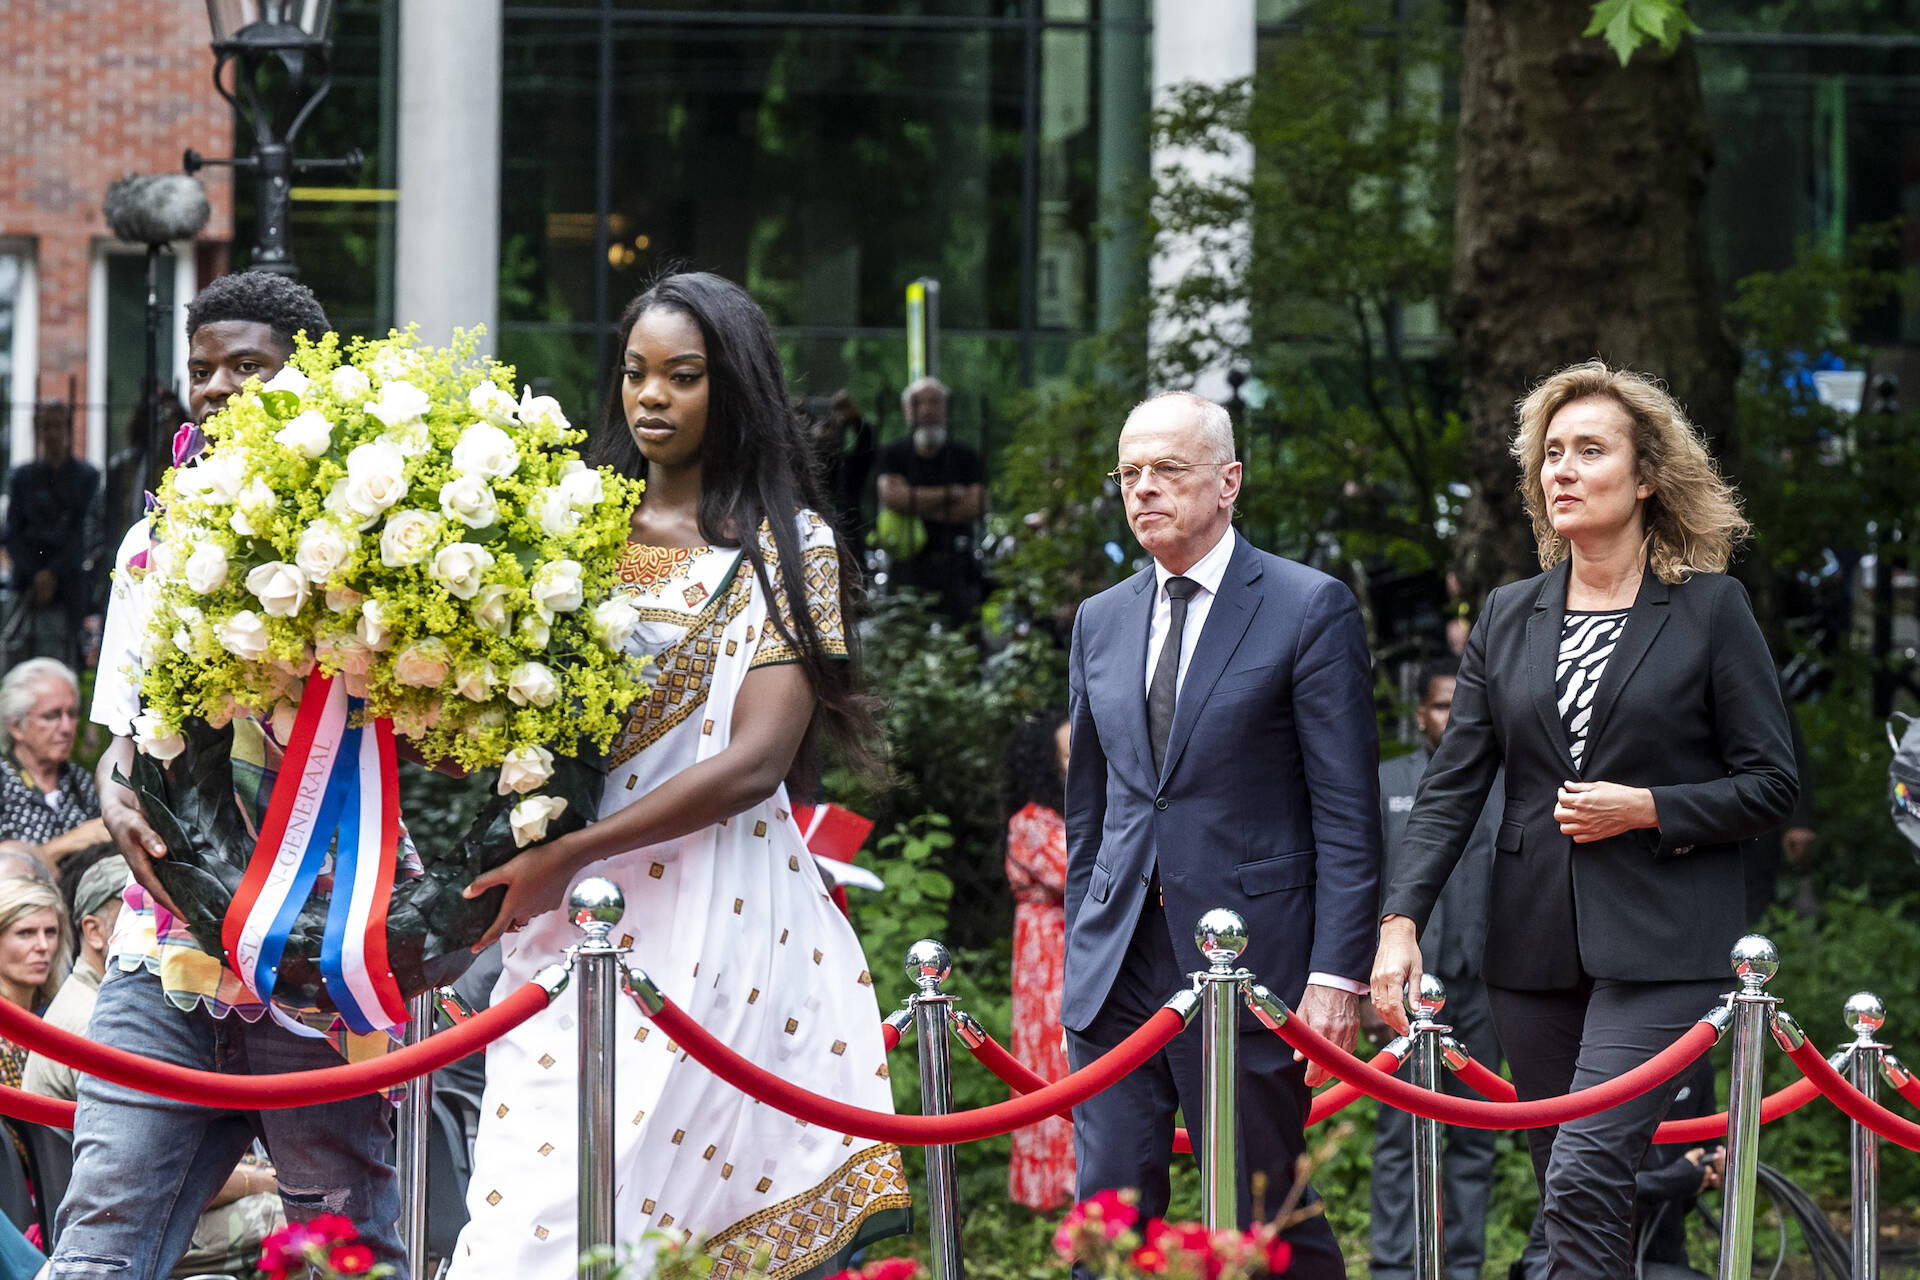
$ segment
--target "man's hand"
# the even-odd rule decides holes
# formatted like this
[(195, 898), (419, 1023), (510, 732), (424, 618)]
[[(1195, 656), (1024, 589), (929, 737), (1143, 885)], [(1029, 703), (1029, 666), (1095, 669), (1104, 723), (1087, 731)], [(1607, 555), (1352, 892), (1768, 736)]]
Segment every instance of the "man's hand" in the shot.
[(1554, 816), (1562, 832), (1578, 843), (1595, 842), (1633, 830), (1658, 826), (1657, 809), (1651, 791), (1603, 781), (1583, 782), (1569, 780), (1563, 783), (1557, 794)]
[[(1296, 1013), (1307, 1025), (1344, 1050), (1352, 1052), (1357, 1044), (1359, 1032), (1359, 998), (1355, 993), (1309, 983), (1305, 989)], [(1305, 1082), (1310, 1089), (1331, 1078), (1331, 1072), (1316, 1063), (1308, 1063)], [(1305, 1056), (1296, 1051), (1294, 1057), (1297, 1062)]]
[(1384, 1022), (1398, 1034), (1409, 1034), (1409, 1022), (1404, 1003), (1404, 992), (1409, 989), (1417, 990), (1424, 969), (1414, 924), (1408, 917), (1394, 915), (1386, 918), (1381, 924), (1380, 941), (1370, 981), (1372, 1004)]
[(130, 739), (116, 735), (101, 757), (96, 776), (103, 818), (108, 833), (127, 861), (136, 881), (145, 889), (151, 900), (176, 915), (181, 914), (161, 885), (153, 866), (153, 860), (166, 857), (165, 843), (146, 821), (131, 790), (113, 778), (116, 767), (123, 774), (130, 773), (134, 749)]

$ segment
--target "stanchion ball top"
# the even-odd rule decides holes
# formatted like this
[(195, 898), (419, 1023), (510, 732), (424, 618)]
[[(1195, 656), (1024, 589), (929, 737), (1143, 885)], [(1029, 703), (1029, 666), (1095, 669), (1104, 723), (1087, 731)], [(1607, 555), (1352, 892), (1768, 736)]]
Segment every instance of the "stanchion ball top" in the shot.
[(1771, 980), (1780, 965), (1777, 947), (1766, 937), (1755, 934), (1747, 934), (1738, 939), (1732, 949), (1730, 959), (1734, 974), (1745, 983), (1760, 987)]
[(1195, 930), (1195, 943), (1202, 955), (1213, 966), (1230, 968), (1245, 951), (1249, 943), (1247, 928), (1244, 919), (1237, 913), (1227, 908), (1214, 908), (1207, 911), (1200, 917)]
[(624, 913), (624, 894), (618, 886), (606, 878), (596, 876), (583, 879), (574, 886), (569, 896), (569, 908), (572, 921), (578, 927), (585, 928), (590, 924), (597, 923), (610, 927), (618, 923)]
[(950, 955), (945, 945), (930, 939), (921, 939), (908, 949), (906, 957), (906, 976), (924, 992), (931, 992), (947, 980), (951, 969)]
[(1858, 1037), (1871, 1040), (1884, 1024), (1885, 1010), (1883, 1001), (1875, 994), (1865, 991), (1859, 991), (1850, 996), (1844, 1004), (1844, 1017), (1847, 1025)]
[(1410, 990), (1405, 992), (1405, 1002), (1408, 1013), (1417, 1019), (1431, 1019), (1440, 1013), (1446, 1002), (1446, 993), (1444, 983), (1432, 973), (1423, 971), (1417, 993)]

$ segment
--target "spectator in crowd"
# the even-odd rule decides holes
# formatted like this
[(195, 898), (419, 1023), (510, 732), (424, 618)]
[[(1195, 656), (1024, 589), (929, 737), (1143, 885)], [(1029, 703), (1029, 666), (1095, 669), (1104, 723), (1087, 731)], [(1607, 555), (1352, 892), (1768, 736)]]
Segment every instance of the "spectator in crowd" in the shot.
[(945, 385), (930, 376), (911, 383), (902, 394), (902, 410), (911, 435), (885, 444), (878, 453), (878, 498), (882, 509), (875, 536), (891, 556), (890, 579), (895, 586), (915, 589), (933, 597), (938, 613), (960, 628), (970, 624), (980, 604), (981, 570), (974, 554), (974, 525), (985, 513), (984, 469), (977, 451), (948, 437), (949, 392)]
[[(131, 873), (125, 860), (110, 842), (78, 852), (61, 867), (72, 893), (68, 917), (79, 947), (71, 971), (43, 1015), (51, 1026), (84, 1037), (105, 972), (108, 946)], [(256, 1260), (264, 1237), (285, 1224), (270, 1165), (243, 1158), (207, 1207), (195, 1229), (192, 1244), (176, 1268), (176, 1275), (195, 1275), (243, 1270)], [(32, 1093), (67, 1100), (76, 1099), (78, 1074), (73, 1068), (35, 1052), (26, 1059), (23, 1088)]]
[(816, 440), (822, 464), (824, 494), (830, 510), (825, 513), (849, 548), (856, 563), (864, 566), (869, 523), (866, 513), (865, 499), (874, 465), (876, 449), (873, 428), (864, 420), (847, 389), (836, 390), (828, 404), (826, 416), (816, 423)]
[[(1013, 937), (1011, 1051), (1021, 1063), (1047, 1079), (1059, 1079), (1068, 1074), (1061, 1032), (1060, 1014), (1065, 950), (1065, 891), (1067, 852), (1063, 787), (1071, 728), (1063, 712), (1051, 709), (1027, 717), (1015, 728), (1003, 761), (1002, 800), (1007, 822), (1005, 870), (1016, 904)], [(1013, 1201), (1037, 1211), (1050, 1211), (1073, 1199), (1075, 1177), (1072, 1125), (1067, 1119), (1051, 1116), (1013, 1133), (1009, 1191)]]
[(90, 615), (94, 615), (97, 586), (95, 576), (102, 553), (101, 476), (96, 468), (74, 456), (71, 408), (63, 403), (38, 406), (34, 419), (36, 458), (15, 468), (10, 476), (6, 548), (12, 565), (14, 589), (29, 616), (29, 653), (57, 657), (73, 667), (81, 663), (82, 636)]
[(78, 684), (73, 671), (57, 660), (37, 657), (15, 666), (0, 683), (0, 748), (5, 750), (7, 767), (0, 771), (0, 839), (27, 842), (51, 866), (72, 851), (107, 839), (94, 778), (71, 760), (77, 734)]
[(52, 887), (55, 883), (53, 872), (39, 856), (35, 846), (16, 840), (0, 840), (0, 880), (15, 879), (32, 879)]
[[(61, 900), (55, 889), (35, 879), (0, 880), (0, 999), (36, 1015), (50, 1004), (67, 973), (71, 952), (71, 936)], [(0, 1040), (0, 1082), (19, 1089), (22, 1082), (26, 1049)]]
[[(1502, 1057), (1480, 971), (1487, 927), (1487, 901), (1496, 835), (1505, 805), (1502, 781), (1496, 778), (1462, 858), (1449, 879), (1420, 940), (1425, 967), (1444, 981), (1447, 1000), (1441, 1017), (1476, 1060), (1497, 1072)], [(1443, 1133), (1444, 1271), (1449, 1280), (1478, 1280), (1485, 1251), (1485, 1224), (1496, 1152), (1495, 1132), (1451, 1125)], [(1373, 1277), (1377, 1280), (1412, 1280), (1414, 1208), (1406, 1191), (1413, 1178), (1413, 1136), (1410, 1116), (1396, 1108), (1382, 1107), (1376, 1124), (1370, 1214)], [(1382, 762), (1379, 771), (1383, 830), (1389, 875), (1396, 864), (1419, 782), (1446, 731), (1459, 669), (1459, 661), (1451, 656), (1434, 662), (1420, 674), (1415, 722), (1422, 739), (1418, 751)], [(1474, 1096), (1449, 1073), (1446, 1090), (1460, 1096)]]

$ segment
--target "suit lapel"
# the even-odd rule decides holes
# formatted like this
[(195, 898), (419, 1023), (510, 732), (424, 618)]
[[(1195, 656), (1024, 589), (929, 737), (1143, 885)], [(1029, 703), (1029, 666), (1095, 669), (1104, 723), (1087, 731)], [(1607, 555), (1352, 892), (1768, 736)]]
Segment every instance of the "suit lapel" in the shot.
[[(1250, 587), (1262, 574), (1259, 555), (1244, 537), (1236, 537), (1235, 547), (1181, 683), (1160, 779), (1163, 784), (1175, 769), (1204, 704), (1259, 608), (1261, 598)], [(1142, 722), (1144, 726), (1144, 703), (1142, 699)]]
[(1554, 744), (1569, 779), (1577, 776), (1565, 727), (1558, 710), (1556, 676), (1560, 637), (1564, 623), (1569, 564), (1563, 561), (1545, 576), (1526, 625), (1527, 683), (1548, 741)]
[(1597, 690), (1587, 736), (1589, 761), (1593, 760), (1610, 712), (1623, 686), (1646, 655), (1669, 615), (1668, 604), (1669, 586), (1648, 568), (1645, 572), (1640, 590), (1628, 615), (1622, 636), (1608, 659)]
[(1127, 683), (1122, 688), (1119, 701), (1123, 710), (1122, 731), (1133, 749), (1140, 775), (1152, 775), (1151, 753), (1146, 712), (1146, 665), (1152, 615), (1156, 604), (1156, 575), (1150, 564), (1133, 582), (1134, 598), (1124, 605), (1120, 638), (1121, 672)]

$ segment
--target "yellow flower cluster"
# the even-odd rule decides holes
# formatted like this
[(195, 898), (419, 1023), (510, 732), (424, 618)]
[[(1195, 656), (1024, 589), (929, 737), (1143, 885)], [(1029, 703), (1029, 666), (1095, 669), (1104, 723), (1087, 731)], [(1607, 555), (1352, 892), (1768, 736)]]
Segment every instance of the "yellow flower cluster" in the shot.
[(145, 587), (154, 605), (143, 645), (144, 749), (161, 756), (186, 717), (222, 724), (242, 713), (273, 721), (283, 742), (308, 676), (315, 670), (342, 677), (372, 717), (386, 717), (430, 759), (450, 758), (469, 770), (503, 766), (501, 792), (534, 793), (551, 774), (551, 750), (571, 756), (583, 741), (605, 751), (623, 724), (623, 712), (645, 691), (640, 664), (624, 652), (639, 617), (612, 588), (641, 484), (583, 463), (573, 447), (583, 440), (551, 398), (515, 393), (513, 369), (477, 356), (477, 333), (457, 333), (450, 349), (423, 348), (410, 331), (341, 348), (336, 334), (300, 344), (286, 367), (264, 386), (254, 380), (205, 426), (210, 448), (197, 462), (167, 473)]

